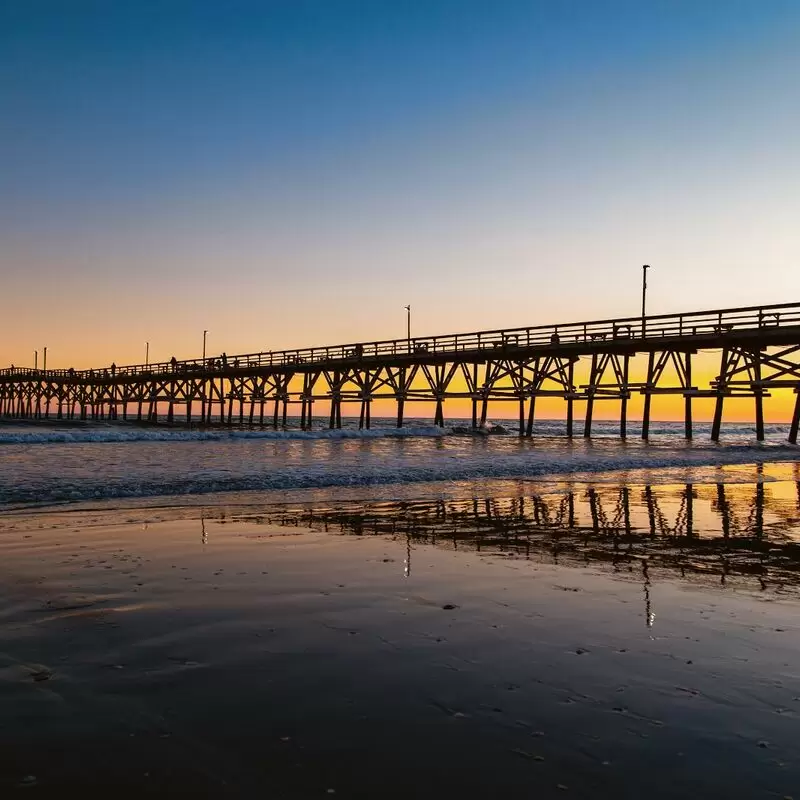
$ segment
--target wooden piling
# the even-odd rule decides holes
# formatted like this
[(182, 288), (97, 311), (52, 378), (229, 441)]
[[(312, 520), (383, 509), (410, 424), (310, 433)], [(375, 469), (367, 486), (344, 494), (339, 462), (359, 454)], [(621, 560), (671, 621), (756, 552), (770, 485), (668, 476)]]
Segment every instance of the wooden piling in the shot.
[(651, 408), (651, 390), (653, 387), (655, 359), (655, 352), (650, 352), (648, 359), (648, 365), (646, 383), (644, 389), (644, 401), (641, 436), (643, 440), (647, 440), (649, 435)]
[(536, 393), (531, 393), (529, 401), (529, 407), (527, 425), (525, 432), (528, 438), (532, 438), (533, 434), (534, 421), (536, 398)]
[(721, 356), (721, 366), (717, 386), (717, 392), (714, 415), (712, 425), (711, 440), (717, 442), (720, 437), (723, 409), (724, 395), (727, 390), (727, 376), (728, 370), (729, 352), (727, 348), (723, 348)]
[(685, 405), (685, 438), (690, 441), (693, 437), (692, 408), (692, 397), (690, 393), (692, 385), (692, 370), (691, 353), (687, 351), (685, 355), (685, 362), (684, 369), (686, 394), (684, 395)]
[(716, 442), (719, 441), (723, 411), (724, 394), (720, 391), (717, 395), (713, 420), (712, 425), (711, 440)]
[(800, 427), (800, 385), (795, 388), (796, 397), (793, 415), (792, 417), (790, 430), (788, 439), (790, 443), (795, 444), (797, 443), (798, 434), (798, 430)]
[(623, 440), (627, 438), (627, 411), (629, 388), (628, 384), (630, 355), (626, 353), (623, 357), (622, 378), (621, 394), (620, 417), (620, 436)]
[(574, 361), (570, 360), (568, 371), (568, 384), (569, 382), (567, 401), (566, 434), (568, 438), (573, 438), (574, 433), (573, 429), (574, 421), (574, 371)]
[(754, 379), (753, 386), (755, 407), (756, 425), (756, 435), (757, 441), (764, 441), (765, 437), (763, 402), (763, 389), (760, 383), (761, 379), (761, 355), (760, 351), (755, 351), (753, 355), (753, 375)]
[(473, 430), (477, 429), (478, 425), (478, 400), (476, 395), (478, 384), (478, 364), (474, 362), (473, 367), (471, 393), (472, 391), (471, 404), (472, 410), (471, 421)]
[(587, 388), (587, 401), (586, 414), (584, 424), (584, 437), (587, 438), (591, 437), (593, 410), (595, 389), (595, 385), (597, 381), (597, 354), (593, 352), (591, 366), (589, 386)]

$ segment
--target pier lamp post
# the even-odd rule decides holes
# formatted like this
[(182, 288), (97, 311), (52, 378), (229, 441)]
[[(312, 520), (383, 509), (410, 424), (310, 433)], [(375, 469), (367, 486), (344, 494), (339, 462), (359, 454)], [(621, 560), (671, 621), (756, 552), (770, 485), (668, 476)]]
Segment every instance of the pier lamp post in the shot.
[(411, 353), (411, 304), (404, 306), (407, 312), (407, 334), (408, 352)]
[(206, 339), (208, 331), (209, 330), (204, 330), (203, 333), (203, 343), (202, 356), (203, 362), (205, 362), (206, 356)]
[(43, 349), (43, 371), (47, 372), (46, 371), (47, 367), (47, 349), (46, 345)]
[(146, 349), (145, 366), (149, 366), (149, 342), (146, 342)]
[(646, 302), (647, 282), (646, 278), (647, 274), (647, 270), (651, 268), (650, 265), (645, 264), (642, 268), (643, 269), (642, 288), (642, 338), (645, 338), (646, 332)]
[(38, 370), (38, 350), (34, 350), (34, 370)]

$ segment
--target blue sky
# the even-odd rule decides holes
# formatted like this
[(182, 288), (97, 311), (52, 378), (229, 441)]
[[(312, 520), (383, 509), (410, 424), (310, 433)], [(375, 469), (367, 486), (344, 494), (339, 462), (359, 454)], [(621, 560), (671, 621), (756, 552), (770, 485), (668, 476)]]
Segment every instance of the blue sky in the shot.
[(61, 342), (59, 349), (101, 361), (134, 359), (142, 339), (187, 357), (204, 328), (221, 350), (233, 351), (404, 335), (404, 304), (412, 302), (419, 334), (637, 313), (641, 262), (653, 263), (650, 279), (652, 312), (798, 299), (800, 164), (795, 138), (800, 118), (800, 3), (738, 0), (679, 2), (338, 2), (50, 2), (3, 0), (0, 4), (0, 256), (5, 324), (0, 360), (18, 362), (42, 337)]

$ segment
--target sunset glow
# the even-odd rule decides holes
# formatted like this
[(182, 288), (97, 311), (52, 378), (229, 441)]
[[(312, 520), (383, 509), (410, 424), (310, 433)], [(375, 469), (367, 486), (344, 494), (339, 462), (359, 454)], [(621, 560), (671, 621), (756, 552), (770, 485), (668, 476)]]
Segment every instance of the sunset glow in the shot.
[[(422, 3), (413, 11), (383, 3), (319, 2), (246, 4), (247, 14), (214, 3), (196, 3), (189, 15), (163, 9), (160, 26), (152, 27), (146, 4), (78, 5), (6, 4), (0, 12), (4, 99), (0, 154), (5, 193), (0, 218), (3, 331), (0, 364), (30, 365), (48, 347), (48, 366), (61, 369), (144, 362), (146, 342), (151, 361), (199, 357), (205, 329), (210, 353), (270, 350), (405, 336), (405, 304), (413, 306), (413, 333), (419, 335), (607, 318), (639, 312), (641, 263), (650, 263), (648, 310), (654, 314), (800, 299), (799, 164), (794, 138), (800, 116), (800, 10), (796, 3), (641, 3), (622, 1), (605, 3), (510, 2), (497, 9), (475, 2)], [(769, 419), (786, 420), (794, 397), (783, 390), (765, 402)], [(664, 396), (653, 405), (658, 418), (679, 418), (681, 398)], [(711, 356), (698, 363), (696, 383), (706, 387), (717, 369)], [(543, 398), (541, 415), (559, 417), (563, 404)], [(746, 401), (732, 401), (731, 418), (750, 418)], [(699, 400), (696, 418), (708, 419), (709, 401)], [(446, 413), (462, 417), (465, 406), (453, 400)]]

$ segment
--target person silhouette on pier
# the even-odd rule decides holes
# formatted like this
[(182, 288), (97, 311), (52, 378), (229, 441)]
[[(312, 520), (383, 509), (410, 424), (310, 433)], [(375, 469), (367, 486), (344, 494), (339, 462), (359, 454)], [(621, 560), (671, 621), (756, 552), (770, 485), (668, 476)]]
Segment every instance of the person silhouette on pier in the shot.
[(221, 356), (222, 365), (223, 369), (227, 369), (227, 356), (225, 352), (223, 352)]
[(113, 361), (110, 368), (110, 370), (111, 376), (114, 377), (116, 373), (116, 369), (117, 369), (116, 365)]
[(173, 356), (170, 361), (171, 367), (173, 372), (177, 372), (177, 360), (175, 356)]

